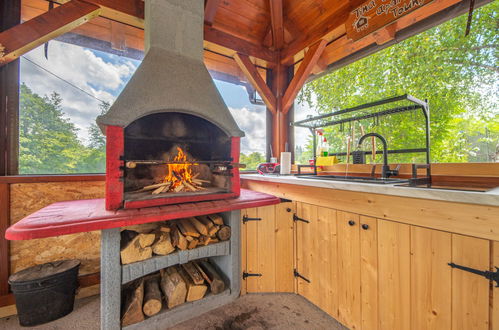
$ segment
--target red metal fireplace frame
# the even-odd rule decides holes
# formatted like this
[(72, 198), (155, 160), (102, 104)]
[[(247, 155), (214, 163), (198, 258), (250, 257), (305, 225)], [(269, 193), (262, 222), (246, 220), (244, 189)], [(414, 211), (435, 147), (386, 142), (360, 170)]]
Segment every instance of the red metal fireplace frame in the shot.
[[(176, 197), (172, 197), (158, 198), (145, 200), (129, 201), (124, 200), (124, 136), (124, 128), (119, 126), (106, 126), (106, 138), (107, 136), (106, 148), (106, 209), (111, 210), (140, 208), (180, 203), (205, 201), (238, 197), (240, 194), (240, 176), (238, 167), (234, 167), (232, 171), (232, 176), (230, 180), (230, 191), (226, 193)], [(231, 158), (234, 163), (239, 163), (240, 145), (240, 137), (231, 137)]]

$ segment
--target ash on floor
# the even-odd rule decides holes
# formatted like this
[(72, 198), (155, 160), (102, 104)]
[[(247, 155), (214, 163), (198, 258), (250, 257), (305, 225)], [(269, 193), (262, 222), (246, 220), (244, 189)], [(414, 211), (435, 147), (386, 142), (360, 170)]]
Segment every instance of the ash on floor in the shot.
[[(249, 329), (253, 330), (262, 329), (284, 329), (288, 330), (299, 329), (321, 329), (342, 330), (347, 329), (334, 319), (302, 297), (294, 294), (248, 294), (238, 299), (234, 302), (194, 318), (169, 329), (170, 330), (230, 330)], [(67, 316), (55, 321), (29, 329), (46, 330), (65, 330), (72, 329), (95, 330), (100, 329), (100, 314), (99, 310), (100, 304), (99, 296), (78, 300), (75, 305), (75, 310)], [(0, 319), (0, 329), (27, 329), (19, 326), (17, 316)]]

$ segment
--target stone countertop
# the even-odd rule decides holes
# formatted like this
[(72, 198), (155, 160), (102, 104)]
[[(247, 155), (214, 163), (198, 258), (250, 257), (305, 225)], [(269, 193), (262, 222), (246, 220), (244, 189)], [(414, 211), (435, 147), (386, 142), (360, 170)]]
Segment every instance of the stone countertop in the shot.
[(258, 181), (307, 186), (321, 188), (325, 188), (379, 194), (444, 201), (462, 203), (494, 206), (499, 207), (499, 187), (493, 189), (486, 192), (481, 192), (454, 190), (422, 188), (407, 187), (395, 186), (399, 183), (393, 184), (379, 184), (339, 181), (315, 179), (309, 179), (299, 178), (292, 175), (283, 176), (275, 175), (245, 174), (241, 174), (241, 179)]

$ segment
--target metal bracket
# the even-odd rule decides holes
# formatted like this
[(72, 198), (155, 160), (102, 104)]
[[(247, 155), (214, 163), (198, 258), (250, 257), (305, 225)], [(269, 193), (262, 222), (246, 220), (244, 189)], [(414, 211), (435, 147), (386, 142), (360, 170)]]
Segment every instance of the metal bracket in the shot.
[(469, 272), (478, 275), (482, 276), (491, 281), (495, 281), (496, 283), (495, 287), (499, 287), (499, 267), (495, 267), (496, 271), (495, 272), (491, 271), (482, 271), (472, 268), (455, 264), (456, 263), (448, 263), (448, 265), (452, 268), (454, 268)]
[(294, 269), (294, 273), (293, 271), (294, 277), (298, 277), (309, 283), (311, 283), (311, 281), (302, 275), (296, 270), (298, 269)]
[(251, 273), (243, 272), (242, 276), (245, 281), (247, 277), (260, 277), (263, 275), (259, 273)]
[(244, 217), (243, 215), (243, 220), (242, 218), (243, 224), (244, 224), (249, 221), (260, 221), (263, 219), (261, 218), (252, 218), (245, 215)]
[(300, 221), (306, 223), (310, 223), (310, 221), (299, 217), (295, 214), (293, 215), (293, 219), (295, 222)]

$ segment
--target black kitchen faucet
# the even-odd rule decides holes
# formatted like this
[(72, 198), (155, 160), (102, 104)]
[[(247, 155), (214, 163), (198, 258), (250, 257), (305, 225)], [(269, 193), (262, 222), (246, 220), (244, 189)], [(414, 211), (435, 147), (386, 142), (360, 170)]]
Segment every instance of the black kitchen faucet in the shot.
[(399, 173), (398, 169), (392, 170), (391, 170), (389, 165), (388, 164), (388, 157), (387, 142), (385, 138), (381, 135), (377, 133), (368, 133), (364, 135), (359, 139), (358, 146), (360, 147), (365, 138), (370, 137), (377, 137), (382, 142), (383, 146), (383, 161), (382, 174), (382, 178), (385, 179), (389, 178), (391, 176), (395, 176), (399, 174)]

